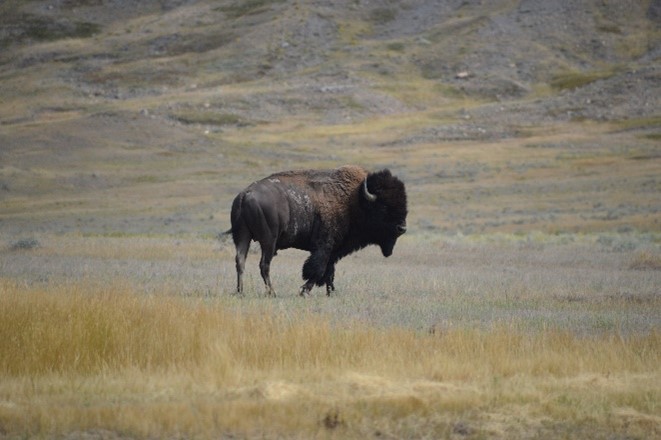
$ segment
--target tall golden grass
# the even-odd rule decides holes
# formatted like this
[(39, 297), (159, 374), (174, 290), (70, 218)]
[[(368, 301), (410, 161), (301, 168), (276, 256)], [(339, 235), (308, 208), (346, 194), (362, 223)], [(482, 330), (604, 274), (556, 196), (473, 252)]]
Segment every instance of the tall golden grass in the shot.
[(461, 329), (420, 332), (398, 328), (376, 328), (357, 323), (341, 327), (312, 312), (281, 313), (271, 302), (240, 308), (230, 299), (212, 301), (142, 293), (128, 284), (103, 285), (90, 281), (56, 285), (28, 285), (2, 280), (0, 290), (0, 433), (52, 437), (101, 428), (130, 437), (177, 436), (210, 438), (225, 434), (267, 437), (355, 437), (379, 433), (405, 437), (446, 436), (457, 430), (485, 437), (546, 432), (549, 426), (593, 426), (600, 432), (658, 434), (661, 427), (658, 404), (661, 399), (661, 336), (657, 333), (624, 337), (613, 335), (582, 338), (567, 332), (548, 329), (531, 333), (511, 323), (485, 330)]

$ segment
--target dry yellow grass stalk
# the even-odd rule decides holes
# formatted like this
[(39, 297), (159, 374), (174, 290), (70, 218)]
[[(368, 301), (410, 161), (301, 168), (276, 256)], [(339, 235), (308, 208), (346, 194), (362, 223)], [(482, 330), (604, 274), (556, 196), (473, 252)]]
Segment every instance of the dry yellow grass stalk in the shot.
[(212, 438), (223, 434), (308, 437), (354, 437), (377, 433), (401, 436), (424, 433), (440, 437), (457, 430), (497, 438), (513, 433), (543, 433), (545, 429), (583, 428), (589, 423), (596, 431), (659, 434), (661, 337), (656, 333), (623, 337), (609, 335), (585, 338), (556, 330), (526, 331), (514, 325), (496, 326), (490, 330), (462, 329), (424, 333), (398, 328), (379, 329), (358, 323), (342, 327), (331, 324), (325, 317), (302, 311), (286, 316), (274, 314), (271, 305), (257, 304), (238, 312), (222, 300), (211, 303), (162, 295), (143, 295), (127, 284), (101, 285), (90, 282), (34, 287), (3, 280), (0, 286), (0, 427), (6, 434), (51, 436), (101, 428), (132, 437), (176, 436)]

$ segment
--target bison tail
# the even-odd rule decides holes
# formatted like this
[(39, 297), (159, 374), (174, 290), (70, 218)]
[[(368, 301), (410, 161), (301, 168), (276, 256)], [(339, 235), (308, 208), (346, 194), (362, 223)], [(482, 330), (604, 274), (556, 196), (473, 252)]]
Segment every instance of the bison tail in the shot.
[(229, 230), (222, 232), (217, 233), (216, 238), (218, 240), (221, 242), (225, 242), (227, 240), (227, 236), (232, 234), (232, 229), (230, 228)]
[(236, 244), (242, 241), (242, 237), (245, 233), (247, 231), (246, 226), (244, 223), (243, 214), (243, 205), (245, 194), (244, 192), (241, 192), (234, 200), (232, 204), (231, 213), (231, 228), (224, 234), (231, 234), (234, 242)]

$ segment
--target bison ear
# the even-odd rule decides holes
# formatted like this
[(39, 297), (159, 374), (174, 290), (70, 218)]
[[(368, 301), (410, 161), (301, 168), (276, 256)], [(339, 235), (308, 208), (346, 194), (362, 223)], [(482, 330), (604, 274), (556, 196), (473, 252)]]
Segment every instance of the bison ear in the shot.
[(374, 202), (378, 199), (376, 195), (369, 192), (367, 185), (367, 176), (364, 180), (363, 185), (363, 193), (366, 199), (370, 202)]

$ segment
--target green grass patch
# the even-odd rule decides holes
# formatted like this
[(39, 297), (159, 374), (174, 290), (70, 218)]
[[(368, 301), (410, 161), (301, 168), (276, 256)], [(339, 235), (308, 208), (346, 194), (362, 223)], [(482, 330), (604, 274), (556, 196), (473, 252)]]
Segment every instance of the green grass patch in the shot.
[[(649, 129), (653, 129), (661, 127), (661, 116), (651, 116), (649, 117), (637, 118), (633, 118), (620, 121), (616, 122), (617, 128), (620, 130)], [(661, 135), (660, 133), (654, 133), (649, 135), (651, 139), (658, 139)]]
[(454, 99), (466, 98), (466, 93), (454, 86), (447, 84), (438, 83), (434, 86), (434, 90), (438, 93), (447, 98)]
[(184, 110), (171, 115), (177, 120), (183, 123), (188, 124), (217, 125), (215, 126), (234, 125), (244, 126), (249, 124), (246, 120), (235, 114), (229, 113), (217, 113), (208, 111)]
[(23, 14), (15, 19), (10, 33), (9, 42), (19, 40), (53, 41), (66, 38), (88, 38), (98, 34), (101, 30), (101, 26), (95, 23), (80, 21), (55, 21), (49, 18), (31, 14)]
[(343, 96), (338, 99), (338, 101), (344, 108), (353, 110), (358, 111), (362, 111), (366, 110), (365, 106), (363, 105), (354, 98), (351, 96)]
[(644, 135), (644, 138), (657, 141), (661, 140), (661, 133), (652, 133)]
[(160, 177), (153, 175), (143, 175), (136, 177), (134, 180), (135, 183), (157, 183), (161, 181), (164, 181)]
[(622, 29), (617, 25), (613, 23), (603, 23), (597, 26), (597, 30), (604, 33), (610, 33), (620, 35), (624, 34), (623, 33)]
[(405, 44), (401, 42), (394, 42), (387, 45), (387, 49), (391, 51), (400, 52), (404, 52), (405, 50)]
[(230, 18), (235, 19), (247, 15), (251, 15), (261, 13), (268, 9), (271, 4), (276, 3), (282, 3), (284, 0), (241, 0), (231, 3), (230, 5), (218, 7), (214, 10), (218, 10), (224, 13)]
[(609, 78), (613, 76), (615, 72), (611, 70), (607, 71), (580, 72), (574, 71), (565, 72), (556, 74), (551, 80), (550, 83), (551, 87), (556, 90), (573, 90), (587, 85), (596, 81)]
[(373, 24), (380, 25), (386, 24), (396, 19), (397, 12), (393, 8), (380, 7), (372, 10), (369, 16), (369, 19)]

